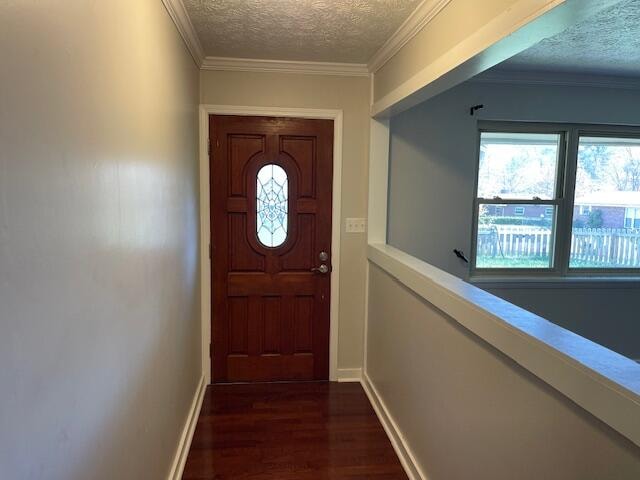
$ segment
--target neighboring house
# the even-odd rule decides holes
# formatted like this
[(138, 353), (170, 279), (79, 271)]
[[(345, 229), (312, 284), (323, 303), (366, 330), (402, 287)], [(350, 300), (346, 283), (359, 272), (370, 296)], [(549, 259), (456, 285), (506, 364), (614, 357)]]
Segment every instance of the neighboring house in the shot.
[(535, 218), (539, 219), (544, 218), (552, 219), (554, 212), (554, 208), (544, 205), (487, 205), (487, 215), (501, 217), (520, 217), (530, 219)]
[(640, 192), (634, 191), (619, 191), (617, 192), (596, 192), (577, 198), (574, 203), (574, 223), (582, 224), (586, 227), (592, 212), (601, 211), (601, 224), (597, 226), (604, 228), (640, 228)]
[[(620, 191), (616, 192), (596, 192), (577, 198), (574, 204), (574, 225), (587, 227), (591, 226), (605, 228), (640, 228), (640, 191)], [(555, 208), (543, 205), (506, 205), (486, 205), (486, 215), (493, 217), (505, 217), (529, 219), (552, 219)], [(599, 225), (589, 225), (590, 219), (596, 210), (601, 212), (601, 218), (597, 221)]]

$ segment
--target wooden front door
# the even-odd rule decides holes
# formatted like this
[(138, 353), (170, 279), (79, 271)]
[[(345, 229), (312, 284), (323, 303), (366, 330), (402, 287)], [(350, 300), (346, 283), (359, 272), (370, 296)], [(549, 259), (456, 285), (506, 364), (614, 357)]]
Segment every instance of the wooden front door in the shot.
[(329, 323), (330, 301), (333, 121), (325, 120), (261, 117), (212, 116), (210, 120), (210, 139), (212, 271), (212, 378), (214, 382), (250, 382), (296, 380), (327, 380), (329, 372)]

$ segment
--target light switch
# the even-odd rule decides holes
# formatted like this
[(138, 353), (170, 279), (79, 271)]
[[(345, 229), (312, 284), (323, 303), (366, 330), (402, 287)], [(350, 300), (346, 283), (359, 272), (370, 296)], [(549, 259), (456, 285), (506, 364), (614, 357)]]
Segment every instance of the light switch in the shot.
[(346, 233), (362, 233), (366, 231), (366, 218), (346, 218)]

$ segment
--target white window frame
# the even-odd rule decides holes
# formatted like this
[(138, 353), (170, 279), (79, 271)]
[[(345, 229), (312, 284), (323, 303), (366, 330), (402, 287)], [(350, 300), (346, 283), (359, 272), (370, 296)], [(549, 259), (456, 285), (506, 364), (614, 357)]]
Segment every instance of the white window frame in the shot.
[(580, 205), (579, 208), (579, 215), (583, 216), (587, 216), (588, 215), (592, 212), (592, 208), (594, 208), (590, 205)]
[(521, 207), (517, 206), (515, 207), (514, 208), (514, 216), (524, 216), (525, 214), (525, 207)]
[[(640, 227), (640, 226), (636, 227), (636, 222), (640, 221), (640, 208), (636, 207), (625, 207), (624, 228), (636, 229)], [(628, 220), (630, 220), (630, 225), (628, 228), (626, 225)], [(628, 215), (630, 211), (634, 211), (632, 215)]]
[[(640, 138), (640, 127), (581, 124), (568, 124), (524, 122), (480, 121), (478, 125), (473, 213), (473, 222), (470, 267), (470, 279), (513, 278), (569, 278), (592, 277), (596, 275), (600, 277), (640, 277), (640, 268), (570, 268), (571, 236), (575, 197), (575, 190), (579, 141), (581, 137), (601, 137)], [(550, 249), (550, 254), (553, 260), (551, 268), (476, 268), (476, 254), (479, 217), (479, 204), (504, 204), (504, 199), (478, 199), (478, 186), (481, 136), (482, 132), (560, 134), (556, 193), (555, 198), (551, 200), (532, 199), (518, 200), (510, 200), (508, 204), (538, 205), (555, 208)], [(589, 206), (589, 213), (593, 206)]]

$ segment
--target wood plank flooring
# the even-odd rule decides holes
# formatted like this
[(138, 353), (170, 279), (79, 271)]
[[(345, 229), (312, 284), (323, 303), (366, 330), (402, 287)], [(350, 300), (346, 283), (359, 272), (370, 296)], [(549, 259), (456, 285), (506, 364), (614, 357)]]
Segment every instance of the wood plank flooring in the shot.
[(369, 479), (376, 480), (408, 479), (360, 384), (354, 383), (281, 383), (208, 386), (202, 409), (182, 479), (251, 480)]

